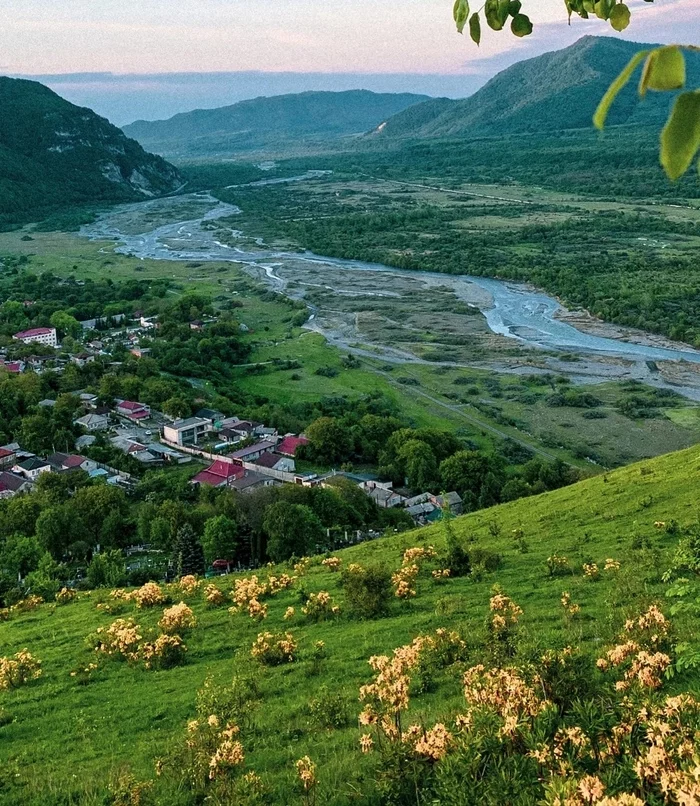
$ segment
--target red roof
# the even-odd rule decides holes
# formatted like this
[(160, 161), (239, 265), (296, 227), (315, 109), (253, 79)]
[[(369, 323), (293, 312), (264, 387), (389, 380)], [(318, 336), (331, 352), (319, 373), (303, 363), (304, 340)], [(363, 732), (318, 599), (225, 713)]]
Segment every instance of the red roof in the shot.
[(307, 438), (301, 436), (297, 437), (293, 436), (287, 436), (277, 445), (276, 450), (279, 453), (288, 456), (294, 456), (297, 450), (301, 445), (305, 445), (309, 442)]
[(52, 328), (41, 327), (26, 330), (14, 334), (14, 338), (19, 339), (36, 336), (45, 335), (49, 335), (56, 329)]
[(242, 477), (245, 472), (243, 468), (221, 460), (217, 460), (208, 468), (202, 471), (195, 476), (191, 481), (206, 484), (212, 486), (220, 486), (228, 482), (230, 478)]
[(74, 468), (79, 467), (87, 460), (83, 457), (78, 455), (68, 455), (61, 465), (65, 468)]
[(0, 459), (6, 458), (15, 455), (15, 452), (7, 449), (5, 448), (0, 447)]
[(258, 459), (254, 461), (254, 464), (265, 467), (271, 469), (275, 467), (284, 457), (276, 453), (263, 453)]
[(118, 404), (118, 409), (123, 409), (131, 411), (137, 411), (142, 410), (146, 408), (145, 404), (137, 402), (127, 401), (122, 402)]
[(22, 362), (17, 361), (13, 362), (8, 362), (0, 361), (0, 367), (11, 373), (20, 373), (22, 370)]
[(129, 417), (131, 419), (142, 419), (147, 418), (150, 416), (148, 411), (144, 410), (137, 411), (133, 411), (125, 416)]

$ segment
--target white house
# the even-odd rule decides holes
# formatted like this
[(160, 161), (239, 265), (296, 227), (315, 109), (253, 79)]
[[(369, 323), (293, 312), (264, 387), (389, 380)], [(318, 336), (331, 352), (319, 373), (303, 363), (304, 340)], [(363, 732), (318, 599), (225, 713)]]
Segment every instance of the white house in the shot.
[(177, 420), (170, 424), (163, 426), (163, 438), (169, 442), (182, 446), (197, 444), (200, 439), (211, 429), (211, 424), (209, 420), (195, 417), (185, 419)]
[(89, 431), (98, 431), (107, 430), (110, 425), (109, 418), (104, 415), (91, 413), (75, 420), (74, 424), (82, 427)]

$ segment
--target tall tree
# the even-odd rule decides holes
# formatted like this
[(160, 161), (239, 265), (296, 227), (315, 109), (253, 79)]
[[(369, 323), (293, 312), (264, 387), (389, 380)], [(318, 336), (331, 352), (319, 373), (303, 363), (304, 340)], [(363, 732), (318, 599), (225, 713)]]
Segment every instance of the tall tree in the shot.
[(201, 542), (190, 525), (185, 523), (178, 531), (176, 535), (173, 557), (178, 577), (192, 574), (194, 575), (203, 575), (205, 570), (204, 552)]

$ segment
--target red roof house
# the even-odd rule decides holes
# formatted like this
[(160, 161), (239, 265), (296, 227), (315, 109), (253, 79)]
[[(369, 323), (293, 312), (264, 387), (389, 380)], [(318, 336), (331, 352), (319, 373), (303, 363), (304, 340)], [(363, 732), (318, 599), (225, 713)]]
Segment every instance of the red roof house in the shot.
[(228, 486), (231, 480), (242, 477), (245, 473), (243, 467), (221, 460), (216, 460), (210, 467), (197, 474), (191, 481), (193, 483), (198, 483), (216, 487)]
[(144, 419), (149, 417), (151, 412), (150, 407), (142, 403), (130, 401), (123, 401), (117, 405), (116, 413), (134, 420)]
[(309, 441), (306, 437), (300, 436), (287, 435), (276, 447), (276, 452), (286, 456), (294, 457), (297, 449), (302, 445), (306, 445)]

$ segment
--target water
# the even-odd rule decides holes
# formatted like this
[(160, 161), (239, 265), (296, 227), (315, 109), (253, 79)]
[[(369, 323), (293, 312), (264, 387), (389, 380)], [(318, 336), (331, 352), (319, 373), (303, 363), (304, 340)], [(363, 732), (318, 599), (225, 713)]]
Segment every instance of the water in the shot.
[[(379, 273), (430, 279), (452, 286), (461, 299), (474, 299), (474, 285), (482, 290), (480, 307), (492, 332), (542, 349), (617, 356), (637, 361), (683, 360), (700, 365), (700, 352), (681, 344), (665, 347), (626, 342), (583, 332), (557, 317), (564, 309), (557, 300), (546, 294), (523, 285), (465, 274), (457, 276), (397, 269), (382, 265), (320, 256), (309, 252), (299, 253), (265, 250), (261, 238), (255, 242), (263, 248), (253, 252), (218, 241), (214, 232), (207, 229), (208, 223), (241, 213), (239, 208), (218, 201), (206, 193), (122, 206), (103, 215), (93, 224), (83, 227), (81, 234), (94, 239), (109, 239), (117, 242), (116, 251), (145, 259), (208, 262), (232, 261), (261, 269), (273, 285), (283, 290), (287, 282), (273, 269), (282, 267), (293, 273), (295, 265), (313, 263), (331, 272), (337, 270)], [(203, 206), (202, 216), (166, 224), (145, 232), (130, 235), (126, 230), (138, 227), (140, 214), (155, 212), (165, 217), (171, 207), (174, 218), (183, 203)], [(316, 171), (299, 177), (292, 177), (290, 181), (300, 181)], [(243, 236), (239, 230), (229, 230), (234, 238)]]

